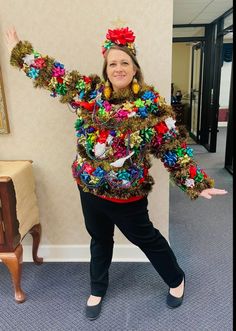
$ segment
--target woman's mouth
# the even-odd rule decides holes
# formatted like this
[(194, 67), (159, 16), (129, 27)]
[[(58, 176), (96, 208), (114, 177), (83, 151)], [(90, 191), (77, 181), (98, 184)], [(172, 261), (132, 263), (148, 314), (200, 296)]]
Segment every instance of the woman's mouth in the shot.
[(122, 79), (126, 76), (122, 75), (117, 75), (113, 77), (116, 79)]

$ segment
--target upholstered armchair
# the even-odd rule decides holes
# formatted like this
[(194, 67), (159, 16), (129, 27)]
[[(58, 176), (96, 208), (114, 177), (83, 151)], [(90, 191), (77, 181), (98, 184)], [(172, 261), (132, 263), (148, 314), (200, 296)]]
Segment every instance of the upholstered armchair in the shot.
[(42, 264), (43, 259), (38, 257), (37, 255), (41, 234), (41, 226), (39, 222), (39, 215), (36, 195), (35, 194), (35, 185), (32, 166), (32, 161), (0, 161), (0, 259), (7, 267), (11, 274), (15, 292), (15, 298), (16, 302), (20, 303), (25, 301), (25, 294), (21, 288), (21, 275), (23, 255), (23, 250), (22, 241), (28, 232), (32, 235), (33, 241), (32, 250), (33, 260), (36, 265)]

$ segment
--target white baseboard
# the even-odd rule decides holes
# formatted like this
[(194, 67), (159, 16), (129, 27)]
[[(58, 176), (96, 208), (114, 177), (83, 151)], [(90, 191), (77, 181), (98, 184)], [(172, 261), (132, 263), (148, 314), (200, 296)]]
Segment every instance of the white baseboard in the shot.
[(227, 127), (228, 122), (226, 121), (221, 121), (223, 122), (218, 122), (218, 127)]
[[(38, 256), (43, 258), (45, 262), (90, 262), (90, 252), (89, 245), (40, 245), (38, 252)], [(149, 261), (143, 252), (137, 247), (133, 245), (114, 245), (112, 262), (147, 262)], [(22, 242), (23, 246), (23, 262), (32, 262), (32, 245), (24, 245)]]

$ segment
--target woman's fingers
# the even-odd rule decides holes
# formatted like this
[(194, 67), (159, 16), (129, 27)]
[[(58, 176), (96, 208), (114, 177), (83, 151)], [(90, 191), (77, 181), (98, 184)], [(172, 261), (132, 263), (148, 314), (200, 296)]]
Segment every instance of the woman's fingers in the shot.
[(5, 35), (6, 39), (7, 46), (10, 51), (11, 51), (11, 50), (19, 41), (15, 27), (12, 27), (8, 28)]
[(201, 192), (200, 195), (200, 196), (205, 198), (207, 199), (211, 199), (213, 195), (223, 195), (228, 193), (227, 191), (223, 189), (211, 188), (210, 189), (206, 189)]
[(6, 32), (6, 35), (10, 38), (15, 34), (16, 34), (15, 28), (11, 27), (12, 28), (8, 28)]
[(225, 191), (227, 190), (221, 189), (212, 188), (210, 192), (210, 194), (215, 195), (223, 195), (229, 192)]

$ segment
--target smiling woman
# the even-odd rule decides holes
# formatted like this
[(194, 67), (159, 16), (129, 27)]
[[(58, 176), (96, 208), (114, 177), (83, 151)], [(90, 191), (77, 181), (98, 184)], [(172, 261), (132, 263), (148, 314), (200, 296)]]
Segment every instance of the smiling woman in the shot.
[(124, 52), (120, 50), (116, 49), (111, 49), (108, 54), (107, 57), (107, 74), (108, 78), (112, 85), (114, 91), (118, 91), (120, 89), (125, 88), (130, 84), (134, 77), (136, 73), (135, 67), (130, 56)]
[(34, 87), (42, 87), (49, 91), (53, 98), (59, 97), (61, 102), (69, 105), (77, 116), (75, 126), (76, 131), (77, 153), (72, 165), (72, 172), (79, 190), (85, 226), (91, 238), (90, 247), (90, 277), (91, 293), (86, 304), (86, 316), (90, 321), (99, 317), (103, 300), (109, 284), (109, 269), (112, 259), (114, 242), (113, 238), (116, 225), (129, 241), (140, 248), (169, 287), (166, 302), (169, 308), (179, 307), (182, 303), (184, 295), (185, 275), (167, 241), (149, 219), (148, 208), (148, 196), (154, 184), (154, 179), (149, 171), (151, 167), (150, 157), (153, 155), (161, 160), (164, 166), (171, 175), (171, 179), (193, 200), (200, 196), (210, 200), (213, 195), (224, 195), (227, 191), (214, 188), (214, 181), (194, 161), (192, 148), (187, 146), (185, 132), (175, 125), (176, 120), (171, 105), (167, 104), (154, 86), (145, 84), (136, 55), (133, 31), (127, 27), (108, 31), (101, 51), (104, 57), (103, 78), (93, 74), (87, 76), (75, 71), (68, 71), (63, 64), (48, 56), (41, 55), (30, 42), (20, 40), (14, 28), (9, 29), (6, 33), (11, 65), (22, 70), (28, 78), (32, 79)]
[(1, 69), (0, 67), (0, 132), (1, 134), (8, 133), (10, 132), (9, 128), (9, 124), (8, 119), (6, 105), (5, 97), (4, 93), (2, 76)]

